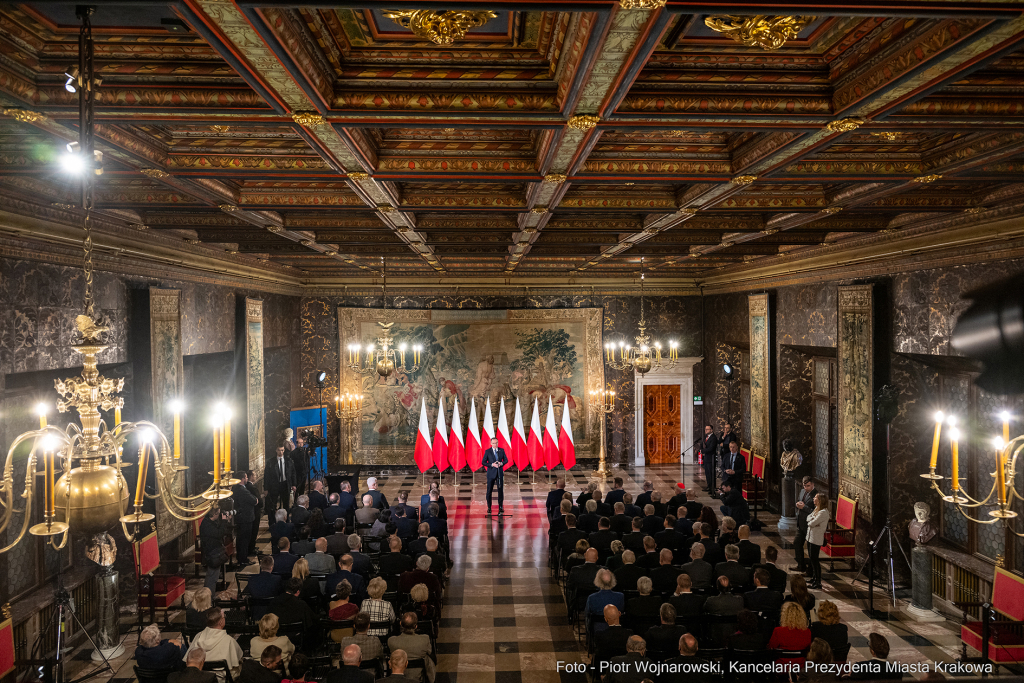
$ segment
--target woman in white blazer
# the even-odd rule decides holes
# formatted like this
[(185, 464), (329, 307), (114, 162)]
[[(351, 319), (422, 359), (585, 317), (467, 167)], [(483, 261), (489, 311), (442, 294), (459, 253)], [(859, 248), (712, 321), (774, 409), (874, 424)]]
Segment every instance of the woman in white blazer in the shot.
[(808, 554), (812, 572), (812, 578), (808, 587), (814, 589), (821, 589), (821, 565), (819, 557), (821, 547), (824, 541), (827, 525), (829, 521), (828, 498), (825, 494), (820, 493), (815, 496), (815, 509), (807, 516), (807, 540), (809, 552)]

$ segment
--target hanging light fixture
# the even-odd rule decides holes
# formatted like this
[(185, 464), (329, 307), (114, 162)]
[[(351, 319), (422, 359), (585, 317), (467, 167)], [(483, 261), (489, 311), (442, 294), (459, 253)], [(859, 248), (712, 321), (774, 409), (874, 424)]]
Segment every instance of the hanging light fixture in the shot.
[(380, 328), (376, 345), (368, 344), (364, 353), (358, 339), (349, 344), (348, 366), (352, 371), (362, 374), (372, 375), (374, 372), (382, 378), (389, 378), (395, 371), (397, 366), (407, 373), (415, 372), (420, 368), (422, 346), (417, 344), (411, 347), (413, 365), (406, 367), (406, 356), (410, 348), (405, 342), (396, 347), (391, 331), (395, 321), (387, 321), (388, 315), (386, 285), (386, 259), (381, 256), (382, 278), (383, 320), (376, 322)]
[[(69, 533), (94, 534), (110, 530), (120, 522), (126, 538), (133, 541), (139, 524), (153, 520), (154, 515), (142, 512), (145, 497), (159, 498), (174, 517), (188, 521), (200, 518), (217, 499), (229, 497), (230, 475), (221, 477), (225, 468), (215, 444), (214, 485), (194, 497), (181, 497), (172, 488), (177, 474), (189, 468), (180, 464), (180, 405), (173, 406), (175, 427), (172, 445), (156, 425), (148, 421), (122, 422), (120, 418), (125, 399), (116, 395), (123, 389), (124, 379), (107, 379), (98, 373), (98, 355), (109, 347), (103, 339), (110, 327), (94, 307), (91, 220), (95, 172), (81, 173), (85, 236), (83, 265), (85, 286), (84, 311), (75, 320), (80, 339), (72, 348), (83, 357), (82, 376), (55, 381), (57, 411), (77, 410), (80, 423), (71, 423), (64, 431), (46, 422), (50, 404), (44, 403), (35, 406), (41, 427), (15, 437), (7, 455), (0, 490), (0, 534), (12, 523), (16, 497), (25, 499), (23, 523), (14, 540), (0, 551), (10, 551), (26, 534), (50, 537), (50, 543), (58, 550), (66, 545)], [(86, 161), (94, 160), (93, 106), (96, 82), (93, 76), (93, 46), (90, 18), (92, 7), (79, 7), (78, 15), (82, 22), (78, 73), (80, 118), (78, 152)], [(13, 478), (14, 454), (24, 444), (30, 444), (24, 484), (18, 492)], [(43, 477), (43, 521), (30, 527), (35, 499), (33, 492), (38, 472)], [(139, 465), (133, 512), (125, 514), (131, 492), (122, 471), (134, 464)], [(134, 439), (139, 453), (135, 464), (123, 460), (124, 446)], [(144, 493), (149, 464), (155, 464), (155, 495)], [(114, 411), (113, 425), (107, 425), (99, 411)], [(136, 532), (129, 531), (128, 524), (135, 525)]]
[[(650, 336), (646, 331), (647, 324), (645, 318), (645, 295), (644, 291), (645, 277), (644, 266), (646, 257), (641, 257), (640, 285), (641, 300), (640, 305), (640, 317), (638, 325), (638, 333), (635, 337), (635, 346), (622, 341), (617, 344), (610, 342), (605, 344), (605, 362), (611, 368), (622, 371), (631, 369), (642, 376), (653, 368), (672, 369), (678, 362), (678, 344), (674, 339), (669, 342), (668, 359), (662, 356), (662, 342), (656, 341), (652, 344)], [(616, 361), (616, 349), (619, 353)]]

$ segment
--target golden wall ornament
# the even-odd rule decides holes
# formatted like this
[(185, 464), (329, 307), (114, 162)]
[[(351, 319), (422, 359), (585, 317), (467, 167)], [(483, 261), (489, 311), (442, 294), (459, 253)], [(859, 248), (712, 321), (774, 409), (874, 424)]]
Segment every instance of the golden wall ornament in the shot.
[(749, 185), (757, 180), (757, 176), (753, 175), (743, 175), (735, 177), (731, 180), (731, 184), (738, 185)]
[(964, 210), (964, 213), (973, 215), (974, 214), (978, 214), (986, 210), (984, 206), (975, 206), (977, 207), (972, 207)]
[(227, 133), (230, 129), (230, 127), (226, 125), (211, 125), (210, 127), (212, 131), (221, 134)]
[(291, 115), (293, 120), (301, 126), (309, 128), (318, 127), (326, 124), (326, 119), (321, 115), (311, 112), (298, 112)]
[(679, 209), (679, 213), (686, 215), (694, 215), (699, 212), (699, 208), (693, 207), (687, 207)]
[(851, 132), (855, 130), (865, 123), (865, 119), (858, 117), (850, 117), (831, 122), (827, 124), (826, 129), (833, 133), (842, 133)]
[(647, 10), (658, 9), (663, 7), (667, 4), (667, 0), (620, 0), (620, 8), (626, 10), (634, 10), (632, 9)]
[(276, 234), (283, 232), (284, 228), (279, 226), (273, 225), (272, 225), (267, 228), (269, 232)]
[(828, 215), (833, 215), (842, 211), (844, 207), (838, 206), (834, 206), (832, 207), (828, 207), (822, 210), (822, 212)]
[(135, 229), (140, 231), (149, 229), (149, 226), (144, 224), (138, 223), (131, 223), (128, 227)]
[(871, 132), (871, 136), (877, 137), (884, 141), (889, 142), (894, 142), (900, 139), (904, 135), (900, 132), (892, 131), (882, 131), (880, 132)]
[(568, 120), (567, 125), (570, 128), (586, 131), (593, 129), (597, 125), (600, 120), (600, 117), (592, 115), (575, 115)]
[(643, 234), (651, 235), (655, 235), (659, 233), (660, 229), (656, 227), (648, 227), (643, 230)]
[(378, 205), (375, 209), (381, 213), (389, 214), (395, 211), (396, 209), (389, 205)]
[(549, 174), (543, 177), (544, 182), (556, 184), (560, 184), (566, 182), (567, 176), (563, 174)]
[(763, 230), (762, 231), (763, 235), (768, 236), (770, 236), (778, 233), (780, 229), (772, 228), (767, 228)]
[(202, 240), (196, 239), (186, 239), (185, 241), (189, 244), (195, 246), (200, 245), (202, 244)]
[(481, 11), (441, 10), (385, 10), (383, 15), (410, 30), (418, 37), (440, 45), (451, 45), (457, 40), (462, 39), (469, 30), (483, 25), (497, 17), (496, 12), (487, 10)]
[(152, 168), (142, 168), (139, 172), (150, 178), (155, 179), (163, 179), (169, 177), (169, 173), (160, 169)]
[(531, 209), (531, 213), (536, 214), (543, 214), (547, 212), (549, 208), (545, 207), (535, 207)]
[(238, 211), (239, 207), (235, 205), (224, 204), (219, 205), (219, 209), (227, 213), (232, 213)]
[(913, 178), (911, 182), (923, 184), (928, 184), (933, 182), (942, 178), (943, 176), (939, 174), (932, 174), (929, 175)]
[(455, 133), (457, 129), (453, 128), (445, 128), (441, 131), (445, 134), (446, 134), (450, 135)]
[(368, 174), (364, 172), (350, 172), (346, 174), (349, 179), (356, 181), (365, 180), (369, 178)]
[(66, 203), (56, 202), (51, 202), (51, 206), (57, 208), (65, 210), (72, 210), (76, 208), (74, 205)]
[(238, 254), (238, 250), (234, 249), (230, 250), (226, 250), (229, 255), (236, 255)]
[(749, 16), (725, 15), (717, 15), (705, 18), (705, 24), (713, 30), (724, 34), (736, 41), (748, 46), (771, 51), (779, 49), (789, 40), (797, 37), (801, 30), (817, 17), (809, 16), (753, 15)]
[(42, 114), (28, 110), (17, 108), (4, 108), (2, 111), (5, 116), (9, 116), (22, 123), (33, 123), (44, 120), (47, 118)]

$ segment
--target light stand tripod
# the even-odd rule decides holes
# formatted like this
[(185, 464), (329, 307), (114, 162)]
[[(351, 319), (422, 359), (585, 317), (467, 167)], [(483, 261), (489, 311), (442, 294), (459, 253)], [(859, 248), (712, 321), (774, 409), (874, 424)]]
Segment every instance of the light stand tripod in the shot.
[[(888, 566), (886, 588), (894, 608), (897, 604), (893, 549), (893, 543), (899, 549), (907, 565), (911, 567), (908, 555), (892, 532), (891, 513), (892, 490), (891, 485), (891, 467), (890, 426), (897, 413), (897, 389), (885, 384), (875, 394), (877, 420), (885, 424), (886, 436), (886, 517), (885, 524), (875, 541), (870, 546), (868, 555), (862, 563), (851, 584), (856, 583), (864, 572), (865, 567), (869, 565), (868, 570), (868, 614), (876, 617), (873, 603), (874, 595), (874, 560), (881, 547), (887, 548), (886, 561)], [(876, 616), (884, 619), (888, 617), (888, 613), (882, 613)]]

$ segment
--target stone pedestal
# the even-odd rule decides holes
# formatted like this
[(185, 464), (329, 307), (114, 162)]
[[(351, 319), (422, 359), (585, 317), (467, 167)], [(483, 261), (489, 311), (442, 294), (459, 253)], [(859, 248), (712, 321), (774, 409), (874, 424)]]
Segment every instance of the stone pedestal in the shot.
[(119, 657), (124, 653), (124, 648), (121, 643), (119, 628), (119, 618), (118, 573), (107, 567), (104, 571), (97, 575), (98, 587), (98, 600), (97, 631), (95, 641), (97, 648), (91, 656), (94, 661)]
[(923, 546), (915, 546), (911, 552), (912, 578), (912, 603), (904, 609), (905, 613), (916, 621), (941, 621), (945, 619), (932, 610), (932, 584), (931, 553)]
[(783, 478), (781, 484), (781, 514), (778, 525), (779, 531), (795, 531), (797, 527), (797, 521), (795, 505), (796, 495), (795, 491), (796, 481), (791, 472), (787, 472)]

